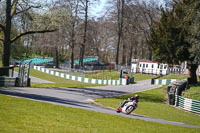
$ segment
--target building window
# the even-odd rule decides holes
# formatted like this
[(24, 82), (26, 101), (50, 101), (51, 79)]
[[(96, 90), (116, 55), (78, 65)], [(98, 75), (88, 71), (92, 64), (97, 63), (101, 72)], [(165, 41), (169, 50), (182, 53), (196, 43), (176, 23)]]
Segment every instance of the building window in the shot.
[(146, 64), (146, 68), (148, 68), (148, 64)]
[(152, 63), (152, 68), (154, 68), (154, 65)]
[(160, 69), (163, 69), (163, 65), (162, 66), (161, 64)]
[(167, 67), (167, 65), (164, 65), (164, 69), (168, 68)]
[(142, 67), (142, 64), (140, 64), (140, 67)]
[(145, 68), (145, 64), (143, 64), (143, 68)]

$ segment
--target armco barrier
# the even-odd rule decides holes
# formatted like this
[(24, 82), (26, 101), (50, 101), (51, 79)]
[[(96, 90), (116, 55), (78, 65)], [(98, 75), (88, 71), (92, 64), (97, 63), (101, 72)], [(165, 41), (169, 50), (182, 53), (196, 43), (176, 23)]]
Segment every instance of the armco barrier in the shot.
[(177, 81), (179, 79), (152, 79), (151, 83), (157, 85), (168, 85), (173, 82)]
[(175, 106), (179, 107), (183, 109), (191, 112), (200, 114), (200, 101), (195, 100), (191, 99), (185, 98), (181, 96), (176, 95)]
[(94, 84), (111, 85), (127, 85), (127, 81), (126, 79), (112, 80), (106, 80), (92, 79), (81, 77), (71, 75), (58, 72), (51, 70), (38, 66), (34, 66), (34, 69), (43, 72), (56, 76), (63, 78), (77, 81), (81, 82)]

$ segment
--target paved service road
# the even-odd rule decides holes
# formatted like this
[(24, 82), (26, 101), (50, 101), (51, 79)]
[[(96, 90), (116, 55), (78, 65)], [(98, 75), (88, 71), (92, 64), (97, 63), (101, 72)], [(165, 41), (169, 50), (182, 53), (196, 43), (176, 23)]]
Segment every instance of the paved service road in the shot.
[(138, 92), (147, 90), (159, 87), (158, 85), (149, 85), (150, 81), (146, 80), (146, 81), (131, 85), (125, 86), (109, 86), (99, 87), (77, 88), (6, 88), (2, 88), (0, 89), (0, 93), (13, 96), (22, 97), (38, 101), (46, 102), (54, 104), (62, 105), (70, 107), (85, 109), (103, 113), (106, 113), (115, 115), (119, 115), (125, 117), (134, 118), (147, 121), (151, 121), (161, 123), (176, 125), (187, 127), (196, 128), (200, 128), (199, 126), (194, 126), (181, 123), (162, 120), (141, 116), (135, 115), (126, 115), (121, 113), (119, 114), (114, 110), (105, 108), (94, 104), (92, 104), (92, 99), (96, 98), (107, 97), (116, 96), (125, 94)]

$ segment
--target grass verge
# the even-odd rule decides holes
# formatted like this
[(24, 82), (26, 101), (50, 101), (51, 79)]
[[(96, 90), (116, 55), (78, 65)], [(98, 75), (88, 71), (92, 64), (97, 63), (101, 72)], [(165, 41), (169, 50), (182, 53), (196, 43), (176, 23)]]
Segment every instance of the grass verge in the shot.
[(165, 76), (158, 79), (185, 79), (189, 78), (189, 75), (179, 75), (172, 74)]
[[(164, 95), (165, 92), (166, 94), (166, 86), (163, 86), (163, 87), (147, 91), (136, 93), (140, 95), (139, 106), (133, 113), (148, 116), (155, 118), (162, 119), (166, 120), (180, 122), (195, 125), (200, 125), (200, 116), (192, 113), (186, 112), (183, 111), (171, 106), (169, 106), (166, 104), (164, 102), (166, 98)], [(122, 102), (131, 96), (133, 96), (136, 94), (128, 94), (130, 95), (126, 95), (110, 98), (96, 99), (95, 101), (100, 104), (114, 108), (116, 108), (118, 107), (120, 102)]]
[(75, 133), (77, 132), (86, 133), (90, 132), (101, 133), (103, 132), (108, 133), (113, 133), (111, 132), (119, 133), (123, 131), (125, 133), (131, 133), (129, 132), (140, 133), (144, 132), (147, 133), (167, 133), (171, 132), (184, 133), (194, 133), (199, 131), (199, 129), (194, 129), (176, 126), (156, 123), (133, 119), (112, 115), (100, 113), (79, 109), (72, 108), (56, 105), (28, 100), (20, 98), (8, 97), (9, 96), (0, 95), (0, 132), (5, 133), (14, 133), (12, 132), (23, 133), (31, 132), (40, 133), (62, 133), (71, 132)]

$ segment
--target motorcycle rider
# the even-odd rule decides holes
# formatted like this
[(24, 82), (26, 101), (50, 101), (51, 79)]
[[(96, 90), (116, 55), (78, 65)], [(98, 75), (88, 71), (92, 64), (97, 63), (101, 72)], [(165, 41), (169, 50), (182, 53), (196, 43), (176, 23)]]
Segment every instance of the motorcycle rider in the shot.
[(123, 102), (125, 103), (121, 104), (121, 107), (123, 107), (126, 103), (131, 102), (135, 100), (136, 103), (138, 103), (139, 97), (139, 95), (135, 95), (134, 97), (127, 98), (129, 99)]

